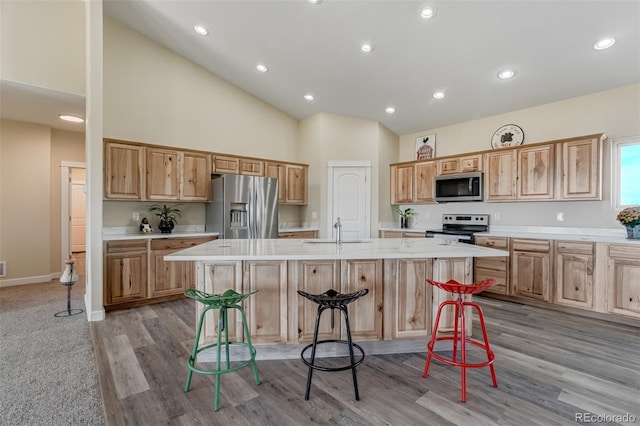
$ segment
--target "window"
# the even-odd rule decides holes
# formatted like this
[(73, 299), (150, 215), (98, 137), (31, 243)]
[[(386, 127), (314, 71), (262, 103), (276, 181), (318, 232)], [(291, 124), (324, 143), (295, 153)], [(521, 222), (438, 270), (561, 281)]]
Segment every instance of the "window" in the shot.
[(617, 139), (612, 141), (612, 200), (614, 209), (618, 210), (627, 206), (640, 205), (640, 137)]

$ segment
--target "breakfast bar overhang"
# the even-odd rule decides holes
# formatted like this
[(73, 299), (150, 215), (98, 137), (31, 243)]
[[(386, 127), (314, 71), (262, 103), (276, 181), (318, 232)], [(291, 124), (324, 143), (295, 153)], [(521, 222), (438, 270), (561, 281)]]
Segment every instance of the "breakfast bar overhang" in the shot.
[[(447, 281), (451, 279), (468, 284), (473, 282), (473, 259), (477, 257), (504, 257), (510, 254), (506, 251), (436, 239), (422, 239), (387, 238), (381, 239), (336, 242), (331, 240), (269, 239), (239, 240), (216, 240), (164, 256), (167, 261), (195, 261), (196, 288), (207, 293), (219, 294), (230, 288), (241, 293), (259, 290), (244, 303), (253, 344), (297, 345), (310, 342), (313, 336), (317, 306), (297, 294), (298, 290), (318, 294), (331, 289), (347, 294), (367, 287), (369, 294), (350, 305), (351, 332), (355, 341), (394, 341), (406, 339), (427, 339), (432, 332), (433, 317), (439, 304), (452, 296), (430, 285), (425, 280)], [(342, 331), (340, 325), (332, 329), (328, 315), (321, 323), (321, 338), (340, 338)], [(242, 340), (242, 328), (238, 318), (229, 320), (228, 329), (231, 339)], [(216, 334), (213, 319), (205, 327), (201, 337), (202, 343), (212, 342)], [(453, 328), (453, 312), (448, 312), (445, 321), (441, 319), (439, 332)], [(201, 307), (197, 306), (196, 316), (200, 314)]]

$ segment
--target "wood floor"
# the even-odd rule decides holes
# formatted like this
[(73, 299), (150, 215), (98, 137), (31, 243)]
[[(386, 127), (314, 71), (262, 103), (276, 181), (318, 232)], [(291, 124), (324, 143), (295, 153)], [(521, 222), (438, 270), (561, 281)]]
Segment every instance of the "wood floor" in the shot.
[(355, 401), (350, 371), (314, 373), (310, 401), (303, 400), (307, 370), (299, 359), (257, 362), (262, 384), (256, 386), (250, 367), (222, 376), (220, 410), (213, 412), (214, 378), (194, 374), (190, 393), (183, 390), (187, 373), (186, 360), (193, 344), (195, 323), (193, 301), (187, 299), (109, 313), (105, 321), (91, 323), (108, 425), (223, 425), (304, 425), (308, 424), (337, 425), (567, 425), (596, 420), (598, 424), (640, 424), (640, 329), (633, 327), (491, 299), (477, 298), (485, 313), (490, 341), (496, 356), (497, 388), (492, 387), (488, 368), (467, 370), (467, 403), (460, 403), (460, 369), (433, 361), (428, 379), (422, 378), (426, 353), (367, 356), (358, 373), (361, 401)]

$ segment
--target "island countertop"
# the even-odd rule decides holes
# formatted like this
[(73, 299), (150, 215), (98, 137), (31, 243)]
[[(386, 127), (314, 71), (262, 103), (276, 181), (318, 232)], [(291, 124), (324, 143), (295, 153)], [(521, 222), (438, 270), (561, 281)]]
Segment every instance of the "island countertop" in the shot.
[(316, 260), (339, 259), (415, 259), (438, 258), (493, 257), (509, 256), (510, 252), (467, 244), (433, 239), (382, 238), (356, 241), (344, 241), (341, 245), (332, 240), (316, 239), (266, 239), (244, 240), (215, 240), (167, 255), (163, 258), (168, 261), (216, 261), (239, 260)]

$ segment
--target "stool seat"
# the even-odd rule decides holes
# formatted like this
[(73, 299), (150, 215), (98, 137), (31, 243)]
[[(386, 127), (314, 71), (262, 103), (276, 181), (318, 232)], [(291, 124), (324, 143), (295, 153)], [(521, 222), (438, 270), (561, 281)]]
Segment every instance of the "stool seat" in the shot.
[[(252, 346), (248, 327), (244, 310), (239, 303), (256, 293), (257, 291), (242, 294), (230, 289), (220, 294), (211, 294), (195, 289), (189, 289), (184, 292), (185, 296), (205, 305), (199, 317), (193, 351), (187, 362), (189, 370), (185, 387), (185, 392), (189, 391), (193, 372), (215, 376), (215, 391), (214, 410), (218, 412), (219, 406), (220, 382), (220, 376), (240, 369), (249, 365), (252, 366), (256, 384), (260, 385), (260, 381), (255, 360), (257, 350)], [(215, 343), (198, 347), (206, 312), (213, 309), (218, 309), (218, 320), (217, 339)], [(241, 314), (246, 342), (240, 341), (230, 341), (228, 333), (228, 309), (237, 309)], [(213, 347), (217, 348), (216, 355), (216, 370), (206, 370), (196, 367), (197, 354)], [(232, 366), (229, 346), (238, 346), (246, 348), (249, 353), (249, 359), (240, 361)], [(222, 368), (221, 351), (223, 346), (225, 348), (226, 360), (226, 368)]]
[[(489, 366), (493, 385), (497, 388), (497, 380), (493, 363), (496, 355), (491, 351), (487, 334), (483, 313), (480, 306), (476, 302), (464, 301), (462, 296), (468, 294), (477, 294), (496, 284), (496, 280), (488, 279), (472, 284), (462, 284), (454, 280), (450, 280), (445, 283), (427, 279), (428, 283), (452, 294), (457, 294), (457, 299), (444, 301), (439, 306), (436, 317), (431, 338), (427, 345), (428, 354), (424, 371), (423, 377), (427, 377), (432, 357), (449, 365), (461, 367), (462, 395), (462, 402), (466, 402), (466, 369)], [(484, 341), (480, 342), (466, 337), (465, 326), (465, 310), (467, 306), (477, 310)], [(454, 306), (454, 326), (453, 335), (438, 336), (439, 323), (442, 311), (447, 306)], [(484, 350), (487, 356), (487, 360), (482, 362), (474, 363), (467, 362), (466, 355), (466, 344), (471, 344)], [(452, 341), (453, 345), (452, 358), (447, 358), (434, 352), (434, 348), (437, 341)], [(457, 348), (460, 342), (460, 361), (457, 357)]]
[[(356, 367), (362, 363), (365, 357), (364, 349), (352, 341), (347, 305), (355, 301), (369, 292), (369, 289), (361, 289), (352, 293), (343, 294), (331, 289), (330, 289), (321, 294), (311, 294), (298, 289), (298, 294), (313, 302), (318, 304), (318, 308), (314, 330), (314, 335), (312, 343), (303, 348), (301, 352), (301, 359), (309, 368), (305, 396), (305, 400), (309, 399), (313, 370), (328, 371), (343, 371), (351, 368), (354, 385), (355, 399), (359, 401), (359, 393), (356, 374)], [(317, 346), (325, 343), (335, 343), (347, 345), (349, 352), (349, 364), (331, 367), (323, 366), (316, 363), (316, 354)], [(338, 339), (318, 340), (318, 334), (321, 315), (326, 309), (331, 309), (332, 313), (331, 318), (331, 328), (334, 329), (334, 321), (333, 310), (337, 309), (342, 312), (345, 324), (347, 339)], [(305, 353), (311, 348), (311, 355), (309, 359), (305, 358)], [(357, 360), (354, 349), (358, 352)]]

